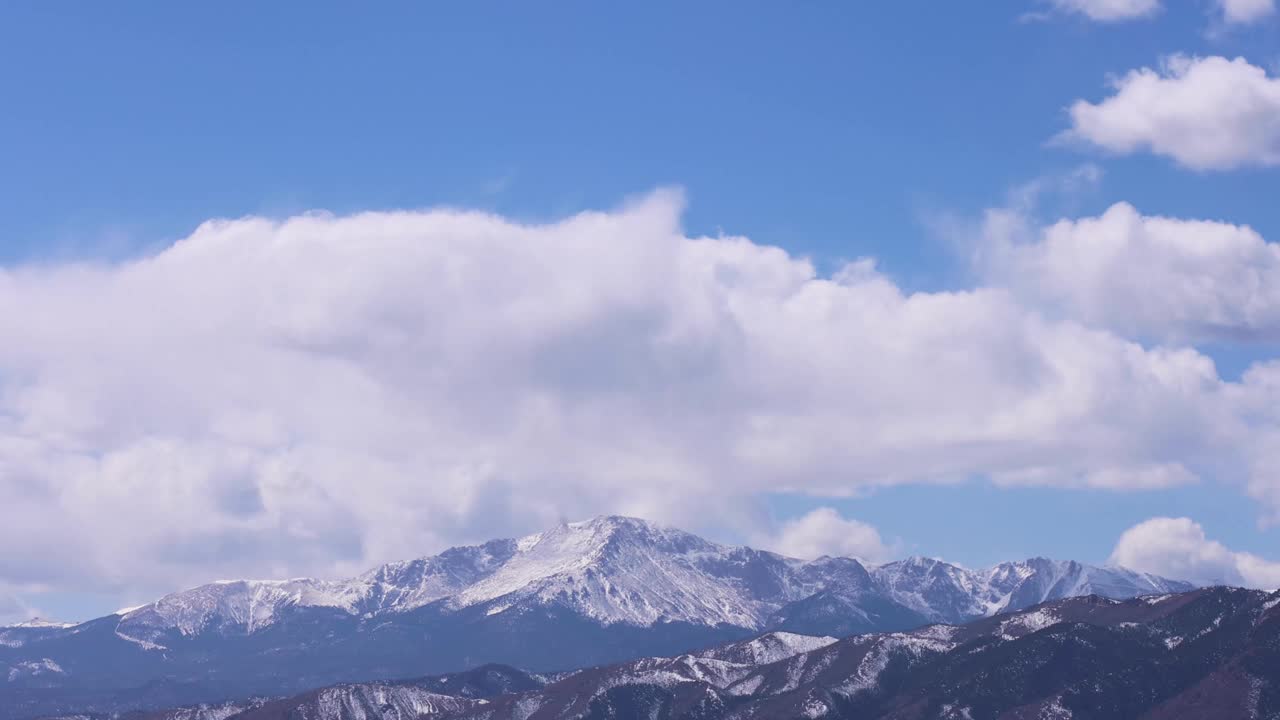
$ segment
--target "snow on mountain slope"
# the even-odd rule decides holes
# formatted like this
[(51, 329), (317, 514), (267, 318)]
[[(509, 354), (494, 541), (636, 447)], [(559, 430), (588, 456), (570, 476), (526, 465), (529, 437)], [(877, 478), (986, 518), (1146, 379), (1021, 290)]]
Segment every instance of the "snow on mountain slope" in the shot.
[(318, 693), (315, 704), (301, 707), (295, 716), (302, 720), (361, 720), (391, 717), (414, 718), (437, 713), (452, 712), (482, 704), (485, 700), (470, 700), (432, 693), (412, 686), (397, 685), (361, 685), (326, 689)]
[(751, 665), (766, 665), (796, 655), (813, 651), (836, 642), (838, 638), (823, 636), (812, 636), (786, 632), (770, 632), (752, 639), (717, 647), (707, 651), (696, 653), (698, 657)]
[(961, 618), (986, 616), (997, 610), (988, 584), (981, 574), (931, 558), (912, 557), (875, 568), (871, 572), (875, 584), (886, 596), (934, 621), (952, 622)]
[(355, 583), (361, 598), (357, 606), (361, 613), (402, 612), (418, 608), (440, 599), (455, 595), (487, 577), (509, 562), (516, 552), (517, 544), (511, 540), (494, 540), (483, 545), (452, 548), (436, 556), (384, 565), (359, 577)]
[[(542, 708), (549, 716), (596, 717), (590, 711), (590, 704), (615, 688), (642, 685), (670, 688), (707, 685), (722, 691), (766, 665), (814, 651), (837, 642), (834, 638), (804, 636), (796, 634), (774, 632), (744, 641), (714, 647), (702, 652), (685, 654), (673, 657), (651, 657), (569, 673), (538, 691), (525, 694), (528, 699), (549, 688), (549, 695), (535, 702), (524, 703), (527, 708)], [(517, 711), (510, 714), (515, 717), (529, 717)], [(506, 714), (499, 708), (495, 716), (501, 717)], [(516, 710), (509, 704), (505, 710)]]
[(54, 660), (47, 658), (41, 658), (40, 660), (20, 662), (7, 669), (6, 678), (9, 683), (24, 677), (29, 678), (52, 674), (65, 675), (64, 669)]
[(1093, 594), (1118, 598), (1186, 591), (1194, 588), (1191, 584), (1115, 567), (1093, 567), (1073, 561), (1056, 561), (1043, 558), (1034, 558), (1018, 562), (1005, 562), (988, 569), (971, 570), (933, 559), (916, 557), (883, 565), (870, 571), (874, 582), (887, 596), (935, 621), (956, 623), (1005, 611), (1021, 609), (1050, 600)]
[(153, 642), (172, 629), (183, 635), (195, 635), (210, 630), (226, 633), (250, 633), (274, 623), (281, 610), (290, 607), (328, 607), (354, 614), (360, 597), (358, 586), (348, 583), (306, 579), (279, 581), (223, 581), (168, 595), (153, 603), (130, 611), (122, 617), (117, 632), (129, 639)]
[[(1090, 593), (1119, 597), (1189, 590), (1189, 585), (1117, 568), (1099, 568), (1038, 558), (974, 571), (932, 559), (912, 558), (869, 569), (852, 558), (826, 558), (805, 562), (749, 548), (722, 546), (689, 533), (621, 516), (566, 524), (516, 540), (495, 540), (482, 545), (454, 548), (435, 556), (385, 565), (348, 580), (229, 581), (175, 593), (121, 615), (117, 632), (126, 639), (158, 648), (173, 634), (250, 634), (272, 625), (285, 613), (298, 608), (324, 608), (363, 617), (402, 613), (437, 602), (446, 613), (472, 608), (489, 615), (553, 605), (602, 624), (648, 626), (663, 622), (682, 622), (705, 626), (725, 625), (758, 630), (802, 612), (811, 620), (825, 609), (872, 627), (884, 627), (890, 618), (924, 618), (931, 621), (956, 623), (1057, 598)], [(815, 628), (796, 621), (789, 628), (811, 633)]]
[(987, 587), (986, 596), (995, 599), (998, 610), (1023, 608), (1049, 600), (1093, 594), (1118, 598), (1186, 591), (1194, 587), (1190, 584), (1166, 579), (1117, 567), (1092, 567), (1073, 561), (1056, 561), (1043, 558), (1034, 558), (1021, 562), (1003, 563), (980, 573)]
[(118, 630), (123, 638), (153, 644), (168, 631), (175, 630), (183, 635), (195, 635), (207, 631), (249, 634), (273, 624), (281, 612), (289, 608), (330, 608), (352, 615), (361, 615), (409, 611), (454, 594), (485, 576), (510, 558), (514, 548), (513, 540), (496, 540), (483, 545), (450, 549), (440, 555), (384, 565), (350, 580), (332, 581), (310, 579), (221, 581), (166, 596), (153, 603), (124, 611)]
[(235, 703), (208, 704), (192, 707), (175, 709), (159, 715), (153, 720), (228, 720), (262, 703), (260, 702), (247, 701)]
[(266, 703), (233, 716), (239, 720), (274, 719), (287, 716), (293, 720), (384, 720), (396, 718), (407, 720), (456, 713), (484, 705), (487, 701), (438, 694), (409, 684), (362, 683), (324, 688), (301, 697)]

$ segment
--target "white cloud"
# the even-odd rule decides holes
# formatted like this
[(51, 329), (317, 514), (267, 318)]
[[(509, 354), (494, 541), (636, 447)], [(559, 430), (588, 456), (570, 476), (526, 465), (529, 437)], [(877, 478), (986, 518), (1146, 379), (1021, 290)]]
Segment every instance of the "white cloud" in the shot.
[(774, 536), (759, 538), (758, 542), (760, 546), (790, 557), (813, 559), (821, 556), (852, 557), (874, 564), (890, 561), (896, 555), (896, 549), (884, 542), (875, 527), (859, 521), (845, 518), (835, 509), (828, 507), (819, 507), (800, 517), (786, 522)]
[(1120, 538), (1110, 559), (1113, 563), (1144, 572), (1206, 584), (1229, 584), (1271, 589), (1280, 588), (1280, 563), (1271, 562), (1249, 553), (1233, 551), (1216, 541), (1208, 539), (1202, 527), (1188, 518), (1159, 517), (1145, 521), (1125, 531)]
[(1111, 82), (1115, 93), (1097, 104), (1080, 99), (1069, 108), (1072, 127), (1061, 138), (1091, 144), (1112, 152), (1124, 154), (1145, 151), (1168, 157), (1187, 167), (1200, 170), (1221, 170), (1253, 165), (1268, 166), (1280, 165), (1280, 79), (1269, 77), (1266, 71), (1240, 58), (1170, 56), (1159, 69), (1145, 68), (1131, 71)]
[[(1196, 483), (1199, 479), (1184, 466), (1178, 463), (1157, 463), (1146, 465), (1102, 469), (1081, 474), (1075, 483), (1083, 487), (1110, 490), (1157, 490)], [(992, 478), (997, 485), (1055, 485), (1061, 483), (1060, 470), (1055, 467), (1039, 467), (1004, 473), (995, 473)]]
[(1082, 15), (1092, 20), (1102, 22), (1117, 22), (1150, 17), (1161, 10), (1161, 0), (1050, 0), (1053, 6), (1060, 11)]
[(1128, 336), (1171, 342), (1234, 341), (1249, 340), (1280, 342), (1280, 246), (1268, 242), (1251, 228), (1222, 222), (1145, 216), (1128, 203), (1117, 203), (1100, 216), (1060, 221), (1046, 227), (1036, 227), (1023, 210), (999, 210), (988, 212), (977, 257), (988, 281), (1011, 288), (1021, 296), (1066, 316)]
[(151, 592), (221, 576), (331, 574), (598, 512), (626, 512), (695, 529), (758, 515), (760, 498), (771, 491), (843, 496), (886, 484), (945, 481), (990, 474), (1005, 482), (1114, 487), (1160, 487), (1208, 474), (1244, 484), (1270, 508), (1280, 508), (1270, 448), (1280, 455), (1280, 374), (1261, 366), (1241, 383), (1222, 382), (1209, 359), (1189, 348), (1145, 348), (1110, 332), (1047, 318), (1003, 288), (908, 294), (865, 259), (824, 278), (808, 262), (743, 238), (688, 238), (679, 230), (680, 197), (661, 192), (621, 210), (533, 226), (478, 213), (435, 211), (214, 221), (154, 256), (117, 264), (53, 264), (0, 270), (0, 546), (0, 582), (84, 591), (128, 587), (145, 600)]
[[(1080, 15), (1097, 22), (1112, 23), (1151, 18), (1164, 9), (1161, 0), (1043, 0), (1060, 12)], [(1221, 17), (1222, 22), (1228, 25), (1243, 25), (1255, 23), (1275, 15), (1275, 0), (1213, 0), (1213, 8)]]
[(1229, 24), (1250, 24), (1269, 17), (1275, 13), (1275, 0), (1217, 0), (1217, 5), (1222, 14), (1223, 20)]

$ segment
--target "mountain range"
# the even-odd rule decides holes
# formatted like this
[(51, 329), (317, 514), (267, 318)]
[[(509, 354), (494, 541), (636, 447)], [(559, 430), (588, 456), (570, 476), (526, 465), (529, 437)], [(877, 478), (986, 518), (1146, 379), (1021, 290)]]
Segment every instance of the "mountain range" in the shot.
[(485, 666), (461, 673), (404, 681), (338, 685), (278, 699), (259, 699), (135, 714), (129, 720), (564, 720), (647, 718), (651, 720), (781, 720), (789, 718), (867, 720), (1255, 720), (1280, 717), (1280, 593), (1218, 587), (1119, 601), (1095, 595), (1057, 600), (961, 625), (931, 625), (904, 632), (864, 634), (841, 639), (778, 632), (669, 657), (654, 657), (553, 675), (539, 675), (504, 666)]
[(493, 662), (540, 674), (653, 656), (670, 656), (771, 631), (819, 637), (906, 631), (936, 623), (959, 624), (1064, 598), (1092, 595), (1121, 598), (1189, 591), (1191, 584), (1122, 569), (1038, 558), (977, 570), (919, 557), (873, 567), (848, 557), (802, 561), (751, 548), (722, 546), (685, 532), (625, 517), (603, 517), (584, 522), (563, 524), (536, 535), (450, 549), (438, 555), (385, 565), (349, 580), (226, 581), (175, 593), (143, 606), (71, 626), (44, 623), (0, 629), (0, 720), (63, 712), (111, 712), (260, 696), (279, 696), (337, 683), (458, 672)]

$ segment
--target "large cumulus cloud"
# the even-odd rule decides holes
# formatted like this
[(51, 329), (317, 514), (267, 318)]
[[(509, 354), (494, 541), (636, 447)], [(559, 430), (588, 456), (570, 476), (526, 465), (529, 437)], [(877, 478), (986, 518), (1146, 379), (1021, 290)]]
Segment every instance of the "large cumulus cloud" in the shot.
[(1280, 248), (1249, 227), (1223, 222), (1145, 215), (1131, 204), (1120, 202), (1095, 217), (1062, 220), (1039, 227), (1027, 213), (1016, 208), (989, 211), (985, 221), (978, 256), (987, 281), (1013, 289), (1029, 303), (1126, 336), (1167, 343), (1246, 342), (1280, 342)]
[(1125, 531), (1119, 539), (1111, 557), (1112, 562), (1127, 567), (1165, 576), (1185, 579), (1206, 584), (1232, 584), (1272, 590), (1280, 586), (1280, 564), (1246, 552), (1234, 551), (1217, 541), (1208, 538), (1202, 526), (1188, 518), (1157, 517), (1149, 519)]
[(209, 222), (161, 253), (120, 263), (21, 266), (0, 270), (0, 543), (0, 580), (54, 587), (164, 589), (221, 575), (336, 574), (473, 540), (605, 511), (637, 514), (690, 527), (756, 520), (761, 493), (783, 491), (842, 496), (879, 485), (992, 476), (1000, 482), (1144, 489), (1195, 481), (1205, 473), (1246, 484), (1273, 507), (1280, 505), (1264, 454), (1275, 438), (1277, 373), (1262, 367), (1240, 384), (1222, 381), (1208, 358), (1186, 347), (1145, 347), (1075, 319), (1048, 319), (1012, 291), (990, 286), (961, 292), (906, 293), (865, 259), (822, 277), (807, 260), (739, 237), (690, 238), (681, 231), (679, 194), (661, 191), (620, 209), (534, 225), (485, 214), (441, 210)]

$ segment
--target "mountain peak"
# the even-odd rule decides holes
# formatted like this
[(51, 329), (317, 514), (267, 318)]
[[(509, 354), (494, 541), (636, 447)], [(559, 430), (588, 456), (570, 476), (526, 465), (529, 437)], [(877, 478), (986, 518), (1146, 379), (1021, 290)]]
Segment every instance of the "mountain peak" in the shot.
[(592, 528), (608, 528), (612, 529), (629, 528), (657, 528), (657, 524), (638, 517), (621, 515), (599, 515), (586, 520), (563, 523), (569, 527)]
[(689, 533), (673, 528), (657, 524), (640, 518), (618, 515), (601, 515), (587, 520), (568, 523), (562, 525), (571, 532), (584, 533), (603, 538), (623, 538), (637, 540), (647, 540), (672, 536), (695, 537)]
[(517, 553), (537, 552), (542, 555), (565, 553), (578, 553), (585, 560), (594, 560), (626, 546), (643, 545), (664, 552), (682, 554), (692, 551), (721, 552), (729, 549), (685, 531), (653, 523), (639, 518), (617, 515), (602, 515), (583, 521), (565, 522), (549, 530), (524, 537), (516, 541)]
[(56, 621), (37, 616), (26, 621), (10, 626), (16, 628), (25, 628), (58, 629), (72, 627), (77, 623), (69, 623)]
[(601, 515), (582, 521), (564, 523), (556, 529), (571, 533), (607, 538), (618, 536), (641, 537), (665, 530), (666, 529), (639, 518), (617, 515)]
[(938, 558), (917, 555), (913, 555), (886, 564), (904, 567), (920, 568), (929, 569), (940, 566), (947, 567), (957, 567), (952, 564)]

